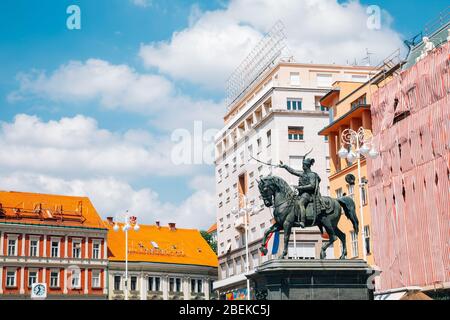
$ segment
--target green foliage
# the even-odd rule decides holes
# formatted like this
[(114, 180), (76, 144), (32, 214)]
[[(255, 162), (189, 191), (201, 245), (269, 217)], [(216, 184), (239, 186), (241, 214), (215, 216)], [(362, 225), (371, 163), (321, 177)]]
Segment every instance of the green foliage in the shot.
[(207, 242), (210, 246), (213, 251), (217, 254), (217, 242), (213, 240), (212, 236), (206, 231), (202, 230), (200, 232), (202, 236)]

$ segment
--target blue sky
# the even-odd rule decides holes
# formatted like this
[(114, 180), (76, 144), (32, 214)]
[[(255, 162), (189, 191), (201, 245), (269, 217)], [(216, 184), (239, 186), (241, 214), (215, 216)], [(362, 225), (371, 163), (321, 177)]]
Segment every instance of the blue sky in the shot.
[[(170, 138), (174, 130), (182, 128), (192, 132), (194, 120), (202, 121), (204, 128), (219, 128), (225, 109), (223, 102), (226, 78), (276, 20), (281, 19), (286, 26), (291, 49), (298, 60), (343, 63), (347, 60), (362, 60), (366, 46), (380, 59), (402, 45), (403, 40), (416, 34), (445, 7), (443, 1), (416, 1), (362, 0), (348, 5), (346, 1), (316, 0), (313, 6), (305, 5), (311, 1), (230, 1), (84, 0), (45, 1), (5, 0), (0, 2), (0, 146), (15, 156), (0, 163), (0, 189), (89, 195), (103, 216), (113, 215), (127, 209), (135, 210), (144, 222), (168, 219), (180, 221), (183, 226), (206, 228), (215, 221), (214, 168), (209, 164), (176, 166), (171, 162), (170, 153), (173, 142)], [(365, 8), (369, 5), (379, 5), (393, 20), (383, 18), (381, 30), (367, 30)], [(81, 8), (81, 30), (68, 30), (66, 26), (66, 8), (74, 3)], [(339, 13), (341, 21), (332, 21)]]

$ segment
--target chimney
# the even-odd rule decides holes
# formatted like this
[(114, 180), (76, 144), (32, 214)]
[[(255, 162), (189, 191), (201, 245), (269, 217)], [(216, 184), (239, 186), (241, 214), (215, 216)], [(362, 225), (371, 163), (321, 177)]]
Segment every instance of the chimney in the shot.
[(107, 222), (111, 225), (115, 224), (114, 223), (113, 219), (114, 221), (113, 217), (109, 216), (108, 218), (107, 216)]
[(175, 231), (176, 229), (176, 223), (169, 223), (169, 227), (171, 231)]
[(160, 221), (156, 221), (155, 223), (158, 228), (160, 228)]

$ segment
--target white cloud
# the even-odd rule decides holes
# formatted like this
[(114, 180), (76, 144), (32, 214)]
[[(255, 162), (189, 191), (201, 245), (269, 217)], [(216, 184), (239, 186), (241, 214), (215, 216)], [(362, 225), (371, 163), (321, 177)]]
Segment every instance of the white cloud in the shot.
[(149, 188), (135, 189), (124, 181), (110, 177), (105, 178), (79, 179), (68, 180), (48, 175), (29, 173), (12, 173), (0, 175), (0, 189), (80, 196), (88, 196), (100, 215), (104, 218), (121, 214), (127, 210), (138, 218), (139, 223), (152, 224), (159, 220), (163, 224), (176, 221), (178, 227), (207, 229), (215, 220), (214, 194), (202, 189), (195, 190), (193, 194), (177, 205), (161, 201), (158, 194)]
[(148, 7), (152, 5), (152, 1), (150, 0), (129, 0), (135, 5), (141, 7)]
[(58, 121), (51, 121), (45, 122), (35, 116), (18, 114), (12, 123), (0, 122), (0, 149), (5, 156), (0, 158), (0, 171), (19, 170), (51, 174), (62, 174), (66, 177), (80, 177), (110, 175), (127, 177), (131, 178), (153, 175), (188, 175), (196, 172), (197, 168), (190, 166), (175, 166), (171, 160), (171, 149), (173, 145), (170, 141), (168, 136), (156, 137), (144, 130), (130, 130), (123, 133), (119, 133), (99, 128), (96, 120), (79, 115), (72, 118), (63, 118)]
[(164, 77), (152, 74), (140, 73), (126, 65), (115, 65), (103, 60), (95, 59), (89, 59), (84, 62), (80, 61), (72, 61), (61, 66), (49, 74), (43, 71), (35, 71), (18, 74), (19, 89), (9, 94), (10, 102), (26, 99), (41, 98), (73, 106), (83, 102), (98, 102), (102, 107), (110, 109), (119, 109), (138, 113), (149, 117), (151, 124), (159, 129), (170, 130), (177, 128), (186, 128), (191, 126), (194, 120), (202, 120), (206, 127), (220, 127), (222, 122), (223, 104), (209, 100), (199, 99), (194, 99), (189, 96), (176, 92), (174, 85)]
[(28, 96), (35, 96), (47, 98), (57, 102), (74, 103), (98, 99), (102, 106), (109, 109), (124, 108), (128, 110), (143, 112), (153, 110), (159, 107), (161, 101), (171, 95), (173, 88), (171, 83), (163, 77), (150, 74), (141, 74), (126, 65), (113, 65), (106, 61), (97, 59), (89, 59), (84, 62), (78, 61), (71, 61), (61, 66), (49, 75), (42, 71), (33, 71), (29, 73), (22, 73), (18, 75), (19, 89), (9, 95), (10, 101), (24, 98)]
[(176, 79), (182, 79), (214, 89), (223, 89), (227, 78), (231, 73), (246, 56), (252, 48), (277, 20), (281, 20), (285, 25), (289, 46), (297, 61), (321, 63), (340, 63), (353, 62), (356, 57), (359, 63), (364, 56), (366, 47), (374, 54), (371, 61), (378, 61), (396, 49), (403, 47), (400, 35), (391, 29), (390, 24), (392, 20), (387, 13), (383, 12), (382, 28), (378, 30), (369, 30), (366, 25), (368, 17), (365, 7), (357, 1), (341, 4), (334, 0), (280, 0), (276, 1), (266, 0), (232, 0), (227, 8), (199, 13), (198, 7), (194, 7), (189, 27), (173, 34), (170, 40), (141, 45), (140, 56), (147, 67), (154, 67)]

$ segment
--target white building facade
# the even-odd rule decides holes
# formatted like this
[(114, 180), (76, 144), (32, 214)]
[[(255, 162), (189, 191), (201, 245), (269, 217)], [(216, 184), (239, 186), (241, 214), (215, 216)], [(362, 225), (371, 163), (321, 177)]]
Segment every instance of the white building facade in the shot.
[[(328, 195), (329, 158), (327, 141), (317, 133), (329, 123), (330, 114), (319, 104), (320, 98), (328, 92), (335, 81), (366, 81), (373, 68), (363, 67), (289, 63), (281, 62), (270, 70), (231, 106), (224, 118), (225, 126), (216, 136), (216, 161), (217, 237), (219, 264), (219, 279), (214, 286), (224, 298), (226, 293), (245, 286), (245, 268), (246, 264), (245, 233), (239, 215), (232, 214), (232, 209), (243, 206), (243, 194), (247, 198), (248, 204), (256, 209), (249, 217), (248, 237), (249, 255), (249, 267), (251, 271), (262, 262), (273, 257), (269, 250), (269, 255), (262, 258), (258, 249), (265, 231), (271, 224), (272, 215), (270, 208), (265, 207), (260, 197), (256, 179), (269, 174), (280, 176), (292, 185), (298, 184), (298, 177), (293, 176), (283, 169), (268, 166), (255, 161), (252, 157), (264, 162), (276, 165), (282, 162), (296, 169), (301, 169), (303, 155), (313, 148), (311, 155), (316, 161), (312, 169), (321, 176), (321, 195)], [(295, 237), (291, 237), (291, 241), (295, 243), (290, 244), (289, 258), (317, 259), (323, 241), (317, 228), (295, 229)], [(327, 257), (333, 258), (332, 247)], [(284, 244), (280, 235), (280, 246)]]

